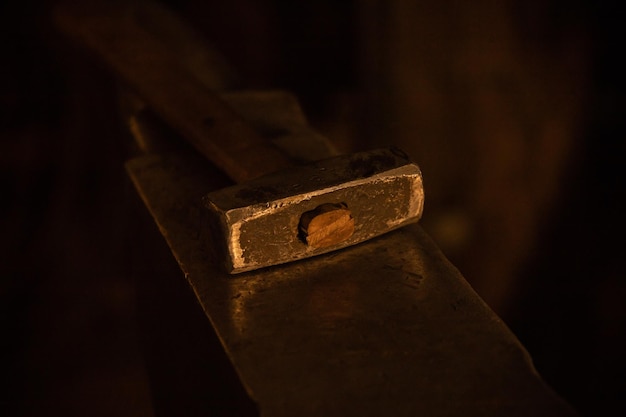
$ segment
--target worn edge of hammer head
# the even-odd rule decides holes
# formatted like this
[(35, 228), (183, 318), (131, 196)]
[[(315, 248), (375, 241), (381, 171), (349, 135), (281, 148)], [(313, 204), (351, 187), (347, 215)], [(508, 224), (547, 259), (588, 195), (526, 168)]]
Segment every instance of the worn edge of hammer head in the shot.
[[(359, 243), (419, 220), (423, 212), (424, 195), (421, 171), (403, 152), (395, 148), (363, 152), (331, 158), (277, 172), (240, 184), (210, 193), (204, 197), (203, 202), (216, 236), (212, 243), (221, 247), (212, 249), (222, 254), (226, 269), (231, 274), (235, 274), (315, 256)], [(329, 203), (348, 210), (354, 222), (353, 233), (341, 241), (322, 247), (310, 246), (303, 237), (300, 222), (302, 215)]]

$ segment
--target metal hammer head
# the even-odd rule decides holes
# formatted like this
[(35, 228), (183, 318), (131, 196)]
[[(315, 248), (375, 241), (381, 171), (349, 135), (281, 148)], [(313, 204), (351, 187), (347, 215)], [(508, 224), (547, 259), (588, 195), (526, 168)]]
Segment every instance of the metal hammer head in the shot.
[(218, 242), (222, 241), (226, 269), (233, 274), (302, 259), (356, 244), (418, 220), (422, 215), (424, 197), (421, 172), (418, 166), (410, 161), (405, 154), (395, 148), (371, 151), (336, 157), (270, 174), (248, 182), (210, 193), (205, 198), (205, 204), (218, 228)]

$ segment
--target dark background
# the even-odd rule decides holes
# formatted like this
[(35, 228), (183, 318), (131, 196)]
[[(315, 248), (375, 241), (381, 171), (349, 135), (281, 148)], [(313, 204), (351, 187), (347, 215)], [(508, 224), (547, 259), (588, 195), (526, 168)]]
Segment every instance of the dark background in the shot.
[[(554, 389), (585, 415), (625, 415), (626, 277), (624, 263), (624, 100), (623, 26), (616, 8), (608, 2), (502, 2), (504, 9), (479, 1), (468, 7), (449, 0), (438, 7), (410, 8), (407, 2), (306, 1), (298, 2), (240, 0), (227, 2), (170, 2), (218, 47), (251, 87), (284, 87), (297, 93), (314, 125), (346, 151), (395, 142), (410, 152), (424, 169), (428, 193), (424, 225), (483, 297), (500, 314), (531, 353), (539, 372)], [(127, 203), (135, 197), (122, 169), (133, 148), (117, 110), (116, 85), (105, 71), (56, 32), (50, 19), (51, 2), (22, 1), (1, 3), (0, 136), (1, 201), (0, 298), (4, 357), (2, 415), (152, 415), (152, 406), (136, 330), (134, 288), (129, 272), (133, 219)], [(470, 193), (489, 181), (504, 181), (489, 161), (504, 159), (508, 141), (521, 125), (527, 136), (513, 153), (513, 161), (520, 152), (539, 158), (554, 138), (540, 135), (557, 118), (562, 146), (539, 165), (529, 163), (527, 169), (544, 168), (549, 175), (534, 180), (523, 177), (530, 185), (515, 194)], [(499, 117), (479, 127), (474, 103), (485, 103), (484, 113), (491, 115), (503, 106), (490, 107), (493, 98), (511, 108), (506, 124)], [(522, 206), (524, 212), (538, 213), (528, 219), (516, 211), (525, 191), (545, 182), (551, 182), (540, 202)], [(437, 93), (414, 97), (407, 93), (418, 79)], [(415, 136), (406, 135), (413, 114), (419, 122)], [(557, 110), (568, 105), (575, 109), (563, 116)], [(485, 23), (479, 28), (466, 29), (468, 22)]]

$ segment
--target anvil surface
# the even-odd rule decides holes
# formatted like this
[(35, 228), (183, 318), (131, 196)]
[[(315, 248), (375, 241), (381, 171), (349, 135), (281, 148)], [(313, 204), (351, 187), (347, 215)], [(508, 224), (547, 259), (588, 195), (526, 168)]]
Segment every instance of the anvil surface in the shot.
[(181, 153), (143, 155), (127, 162), (127, 170), (138, 192), (165, 239), (206, 316), (206, 327), (212, 327), (246, 392), (263, 416), (572, 416), (577, 414), (545, 384), (534, 368), (529, 354), (507, 327), (479, 297), (418, 225), (411, 225), (368, 242), (322, 256), (232, 277), (222, 271), (207, 249), (211, 244), (202, 228), (202, 196), (226, 185), (222, 177), (200, 158)]

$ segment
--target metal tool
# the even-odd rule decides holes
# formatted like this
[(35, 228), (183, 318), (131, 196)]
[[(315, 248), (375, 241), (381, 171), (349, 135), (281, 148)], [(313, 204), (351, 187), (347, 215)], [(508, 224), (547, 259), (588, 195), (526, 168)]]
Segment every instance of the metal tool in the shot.
[(263, 137), (215, 93), (208, 90), (168, 46), (152, 29), (156, 9), (144, 3), (132, 6), (118, 4), (114, 2), (82, 10), (72, 9), (59, 16), (61, 26), (100, 56), (142, 100), (207, 158), (240, 184), (233, 187), (207, 194), (205, 204), (213, 216), (219, 238), (213, 241), (222, 242), (224, 263), (229, 273), (237, 273), (305, 258), (359, 243), (418, 220), (422, 213), (424, 196), (420, 169), (405, 154), (396, 149), (379, 150), (332, 158), (297, 167), (288, 155)]
[(280, 172), (208, 194), (205, 203), (218, 215), (220, 230), (226, 237), (226, 261), (229, 272), (241, 272), (304, 258), (358, 243), (416, 221), (422, 213), (423, 201), (422, 182), (419, 168), (396, 150), (380, 150), (333, 158)]

